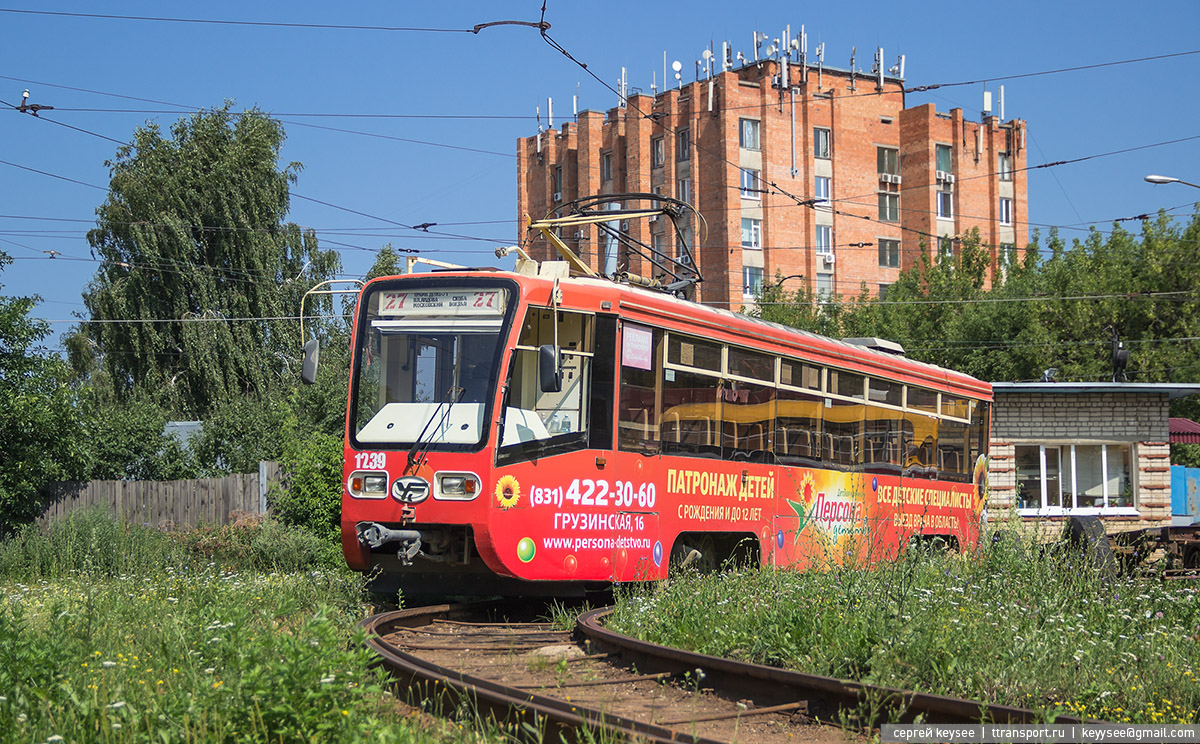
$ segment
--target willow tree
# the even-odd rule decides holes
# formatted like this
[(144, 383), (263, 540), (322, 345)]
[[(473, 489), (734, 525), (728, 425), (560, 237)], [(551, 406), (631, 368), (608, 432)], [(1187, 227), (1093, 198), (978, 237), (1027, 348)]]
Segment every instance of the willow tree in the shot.
[(79, 327), (72, 349), (87, 348), (119, 398), (148, 391), (180, 415), (203, 417), (215, 403), (236, 396), (260, 397), (280, 382), (295, 378), (300, 341), (297, 317), (301, 295), (315, 283), (332, 276), (341, 268), (336, 252), (320, 250), (314, 232), (284, 221), (300, 164), (278, 165), (285, 134), (281, 124), (256, 109), (235, 115), (229, 105), (199, 112), (172, 125), (168, 137), (153, 123), (137, 128), (131, 143), (120, 147), (109, 165), (111, 177), (108, 197), (97, 210), (97, 226), (87, 237), (101, 264), (84, 297), (91, 319)]

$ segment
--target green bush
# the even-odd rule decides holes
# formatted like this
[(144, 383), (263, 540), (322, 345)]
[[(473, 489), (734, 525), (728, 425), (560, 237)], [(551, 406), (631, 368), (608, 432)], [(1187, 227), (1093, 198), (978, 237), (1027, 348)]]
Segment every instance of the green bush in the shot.
[(280, 465), (289, 478), (286, 486), (273, 488), (268, 497), (273, 514), (284, 524), (305, 528), (320, 536), (336, 539), (340, 524), (342, 486), (341, 482), (344, 452), (342, 437), (315, 430), (306, 436), (293, 438), (286, 443)]

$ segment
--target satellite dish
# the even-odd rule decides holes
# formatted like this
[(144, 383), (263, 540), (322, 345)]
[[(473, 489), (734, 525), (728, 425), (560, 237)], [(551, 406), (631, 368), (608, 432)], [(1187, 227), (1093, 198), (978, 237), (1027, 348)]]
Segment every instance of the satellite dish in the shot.
[(777, 49), (774, 44), (767, 48), (766, 53), (768, 56), (772, 56), (776, 53)]
[(682, 68), (682, 65), (680, 61), (677, 60), (672, 63), (672, 69), (677, 73), (681, 72)]
[(702, 52), (702, 58), (707, 61), (712, 59), (713, 54), (710, 50), (706, 49)]
[(792, 39), (789, 46), (793, 50), (798, 50), (800, 46), (799, 39)]

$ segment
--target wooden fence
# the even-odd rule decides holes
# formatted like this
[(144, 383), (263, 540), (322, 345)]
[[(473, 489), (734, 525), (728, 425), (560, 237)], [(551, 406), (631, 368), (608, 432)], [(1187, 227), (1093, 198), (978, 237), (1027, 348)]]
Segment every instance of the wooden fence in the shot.
[(266, 514), (267, 510), (267, 492), (271, 484), (281, 481), (281, 472), (276, 462), (260, 462), (258, 474), (239, 474), (218, 478), (169, 481), (102, 481), (53, 483), (48, 490), (49, 502), (40, 519), (44, 521), (51, 521), (78, 509), (96, 506), (106, 507), (117, 517), (128, 523), (180, 528), (229, 524), (242, 515)]

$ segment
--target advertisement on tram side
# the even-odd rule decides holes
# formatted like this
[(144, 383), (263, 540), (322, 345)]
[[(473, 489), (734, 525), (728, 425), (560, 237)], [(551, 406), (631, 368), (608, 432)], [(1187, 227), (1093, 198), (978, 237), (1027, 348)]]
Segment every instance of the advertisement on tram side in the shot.
[[(736, 533), (757, 539), (765, 565), (800, 569), (893, 559), (914, 535), (943, 535), (964, 546), (978, 540), (983, 499), (982, 480), (960, 483), (877, 474), (796, 467), (667, 458), (650, 460), (629, 456), (629, 468), (616, 467), (606, 472), (631, 476), (609, 478), (604, 470), (577, 477), (543, 467), (515, 467), (502, 472), (485, 492), (494, 502), (488, 528), (498, 556), (514, 574), (526, 579), (626, 581), (665, 577), (675, 537), (681, 533)], [(576, 473), (595, 468), (579, 467)]]

